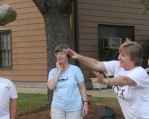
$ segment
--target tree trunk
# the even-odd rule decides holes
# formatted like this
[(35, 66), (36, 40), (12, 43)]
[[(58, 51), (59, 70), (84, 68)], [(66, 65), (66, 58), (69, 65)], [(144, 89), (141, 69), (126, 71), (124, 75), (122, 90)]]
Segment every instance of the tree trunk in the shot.
[[(47, 44), (48, 62), (48, 73), (51, 68), (55, 67), (55, 62), (56, 62), (54, 54), (54, 50), (57, 45), (62, 44), (66, 44), (70, 46), (72, 48), (74, 48), (74, 43), (72, 38), (72, 34), (70, 24), (71, 5), (71, 4), (73, 0), (33, 0), (33, 1), (36, 5), (41, 13), (44, 19), (45, 23), (46, 34)], [(49, 90), (48, 89), (49, 104), (51, 104), (52, 99), (53, 95), (53, 91)]]

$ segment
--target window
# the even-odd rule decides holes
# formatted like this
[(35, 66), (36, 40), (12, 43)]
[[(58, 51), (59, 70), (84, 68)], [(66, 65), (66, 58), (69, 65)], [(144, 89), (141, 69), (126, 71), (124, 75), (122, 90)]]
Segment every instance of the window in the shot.
[(0, 31), (0, 68), (7, 68), (11, 67), (11, 57), (12, 59), (11, 52), (11, 31), (10, 30), (6, 30), (4, 31)]
[(122, 38), (120, 37), (105, 37), (107, 38), (103, 38), (103, 48), (106, 49), (104, 48), (111, 49), (118, 49), (119, 47), (122, 43)]
[(116, 60), (117, 60), (118, 56), (118, 49), (121, 44), (125, 41), (126, 37), (130, 38), (133, 42), (134, 40), (134, 26), (130, 26), (116, 25), (100, 24), (98, 25), (99, 37), (99, 60), (103, 61)]

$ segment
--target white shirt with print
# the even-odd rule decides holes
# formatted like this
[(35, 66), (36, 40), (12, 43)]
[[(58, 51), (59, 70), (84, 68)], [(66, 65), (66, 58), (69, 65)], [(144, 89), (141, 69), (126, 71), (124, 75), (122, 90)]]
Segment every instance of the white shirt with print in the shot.
[(129, 77), (136, 82), (137, 85), (135, 86), (113, 86), (113, 89), (117, 97), (121, 107), (123, 113), (125, 117), (125, 119), (149, 119), (149, 76), (148, 76), (146, 71), (140, 66), (136, 67), (133, 69), (129, 71), (126, 71), (124, 68), (120, 67), (120, 65), (119, 61), (111, 61), (107, 62), (103, 62), (106, 68), (108, 75), (113, 75), (114, 77), (123, 76), (127, 76)]

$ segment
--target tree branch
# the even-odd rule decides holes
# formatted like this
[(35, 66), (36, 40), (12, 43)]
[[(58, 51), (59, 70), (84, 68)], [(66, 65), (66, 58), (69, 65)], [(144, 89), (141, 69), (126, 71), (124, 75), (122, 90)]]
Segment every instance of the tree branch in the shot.
[(51, 0), (33, 0), (33, 1), (38, 8), (41, 13), (43, 14), (47, 13), (48, 9), (49, 10), (51, 6)]

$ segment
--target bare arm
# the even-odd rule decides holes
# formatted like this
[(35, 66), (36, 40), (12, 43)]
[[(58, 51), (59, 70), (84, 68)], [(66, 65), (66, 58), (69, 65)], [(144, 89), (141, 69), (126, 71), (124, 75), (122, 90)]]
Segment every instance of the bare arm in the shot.
[[(109, 79), (103, 79), (107, 81), (108, 80), (109, 80), (109, 85), (122, 86), (128, 85), (131, 86), (133, 86), (137, 84), (130, 78), (126, 76), (120, 76), (118, 77)], [(106, 83), (107, 83), (107, 82), (106, 81)]]
[(11, 99), (10, 110), (10, 119), (16, 119), (17, 108), (18, 102), (17, 104), (17, 99)]
[(82, 98), (84, 102), (83, 103), (83, 115), (89, 114), (88, 113), (89, 109), (88, 108), (88, 102), (86, 88), (84, 82), (83, 82), (79, 84), (79, 87)]
[(103, 63), (95, 59), (81, 55), (70, 49), (65, 49), (64, 52), (72, 58), (77, 60), (85, 66), (93, 70), (99, 71), (106, 72), (106, 69)]
[(63, 65), (58, 63), (57, 61), (56, 63), (56, 67), (57, 65), (58, 70), (55, 76), (50, 80), (48, 80), (47, 84), (49, 89), (53, 90), (57, 84), (58, 80), (60, 76), (63, 71)]
[(47, 84), (49, 89), (53, 90), (57, 84), (59, 77), (61, 73), (61, 71), (59, 69), (57, 73), (53, 78), (54, 79), (48, 80)]
[(108, 78), (104, 78), (104, 76), (98, 72), (95, 72), (96, 77), (97, 76), (99, 84), (100, 83), (101, 83), (109, 85), (119, 86), (123, 86), (127, 85), (132, 86), (136, 85), (136, 84), (132, 79), (127, 76), (122, 76), (106, 79)]

